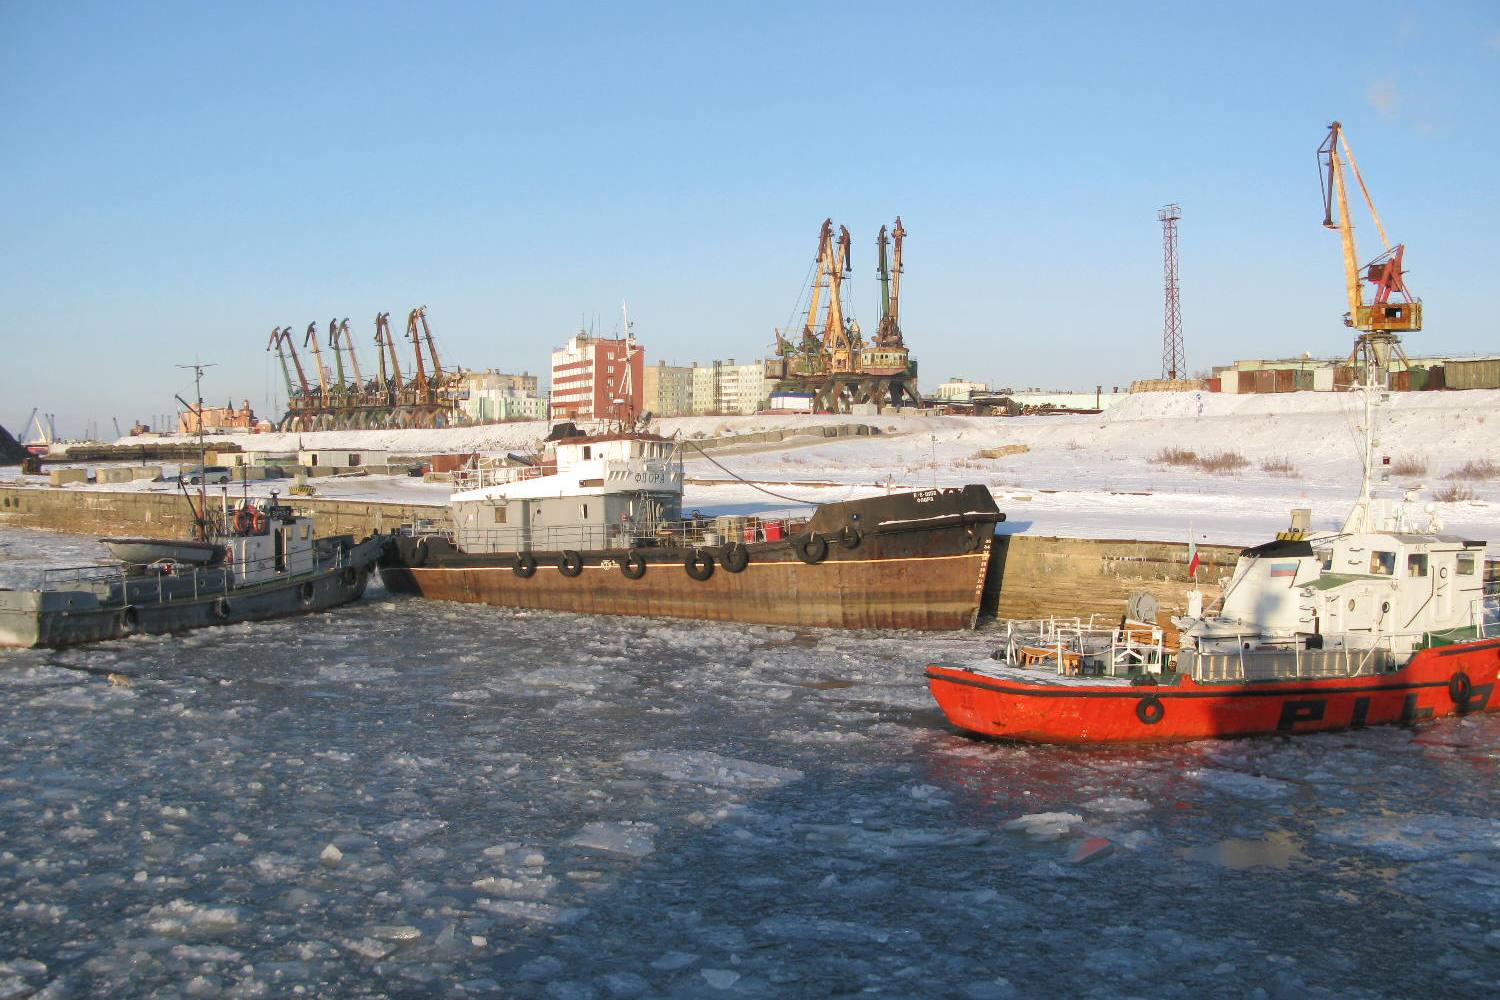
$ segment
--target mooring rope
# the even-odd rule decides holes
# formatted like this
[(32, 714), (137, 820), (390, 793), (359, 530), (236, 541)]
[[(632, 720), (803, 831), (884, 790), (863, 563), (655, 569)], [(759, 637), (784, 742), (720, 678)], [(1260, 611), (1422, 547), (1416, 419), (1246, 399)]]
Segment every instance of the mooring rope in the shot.
[[(793, 498), (770, 490), (739, 475), (719, 462), (711, 456), (696, 442), (689, 439), (683, 439), (682, 443), (690, 444), (707, 460), (726, 474), (750, 487), (775, 498), (802, 505), (815, 506), (823, 501)], [(853, 491), (852, 485), (848, 491), (851, 495)]]

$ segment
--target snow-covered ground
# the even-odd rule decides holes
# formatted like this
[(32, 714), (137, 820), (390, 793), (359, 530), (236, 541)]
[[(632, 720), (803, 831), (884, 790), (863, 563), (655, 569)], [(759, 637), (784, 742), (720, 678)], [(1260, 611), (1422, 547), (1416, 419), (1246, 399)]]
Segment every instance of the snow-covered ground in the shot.
[[(1375, 997), (1494, 995), (1500, 988), (1500, 716), (1323, 736), (1087, 752), (978, 743), (946, 728), (921, 682), (925, 660), (982, 655), (992, 636), (841, 633), (571, 616), (394, 599), (374, 587), (368, 599), (334, 614), (54, 652), (0, 652), (0, 996), (505, 997), (521, 998), (930, 996)], [(58, 537), (5, 528), (7, 555), (45, 563)]]
[[(1135, 394), (1099, 416), (976, 418), (796, 416), (674, 418), (658, 422), (660, 432), (684, 438), (864, 422), (883, 430), (880, 436), (840, 438), (789, 447), (715, 454), (716, 465), (684, 444), (689, 479), (686, 505), (706, 511), (750, 511), (787, 507), (789, 499), (814, 503), (868, 495), (886, 489), (979, 482), (989, 486), (1008, 518), (1008, 530), (1061, 536), (1186, 540), (1191, 532), (1201, 541), (1237, 544), (1259, 542), (1286, 525), (1291, 507), (1311, 507), (1318, 527), (1339, 523), (1359, 487), (1361, 403), (1355, 394), (1303, 393), (1273, 395)], [(1500, 427), (1486, 422), (1500, 407), (1500, 390), (1391, 394), (1378, 420), (1381, 455), (1425, 463), (1425, 474), (1393, 477), (1380, 488), (1392, 496), (1414, 488), (1420, 503), (1434, 502), (1452, 532), (1500, 543), (1500, 479), (1457, 481), (1446, 477), (1459, 466), (1486, 458), (1500, 465)], [(248, 448), (359, 447), (414, 451), (518, 451), (536, 445), (547, 428), (538, 422), (433, 431), (335, 432), (299, 435), (256, 435), (233, 439)], [(447, 488), (398, 476), (315, 481), (320, 496), (443, 503)], [(1247, 461), (1242, 469), (1224, 474), (1164, 464), (1156, 459), (1166, 448), (1185, 448), (1202, 456), (1234, 451)], [(1454, 486), (1473, 498), (1437, 500)], [(127, 488), (168, 490), (171, 485), (138, 483)]]

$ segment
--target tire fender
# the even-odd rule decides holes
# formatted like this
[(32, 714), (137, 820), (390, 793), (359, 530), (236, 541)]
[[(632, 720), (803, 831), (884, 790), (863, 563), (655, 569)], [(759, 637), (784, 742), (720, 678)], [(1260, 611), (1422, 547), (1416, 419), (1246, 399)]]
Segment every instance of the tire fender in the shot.
[(700, 581), (705, 581), (712, 576), (714, 569), (714, 561), (712, 556), (709, 552), (699, 549), (693, 549), (684, 559), (684, 566), (687, 573), (691, 578)]
[(824, 560), (828, 553), (828, 541), (820, 535), (815, 533), (810, 534), (792, 542), (792, 547), (794, 552), (801, 561), (808, 564), (816, 564)]
[(515, 575), (523, 579), (532, 577), (536, 571), (537, 565), (535, 558), (529, 553), (521, 553), (516, 556), (516, 560), (512, 568)]
[(632, 550), (625, 555), (620, 563), (621, 572), (627, 579), (638, 580), (646, 574), (647, 564), (644, 556), (639, 552)]
[(561, 554), (558, 561), (558, 569), (565, 576), (574, 578), (580, 575), (584, 566), (584, 562), (580, 553), (574, 550), (564, 550)]
[(726, 570), (732, 573), (740, 573), (749, 565), (750, 557), (748, 549), (743, 542), (734, 541), (724, 546), (720, 554), (720, 562)]

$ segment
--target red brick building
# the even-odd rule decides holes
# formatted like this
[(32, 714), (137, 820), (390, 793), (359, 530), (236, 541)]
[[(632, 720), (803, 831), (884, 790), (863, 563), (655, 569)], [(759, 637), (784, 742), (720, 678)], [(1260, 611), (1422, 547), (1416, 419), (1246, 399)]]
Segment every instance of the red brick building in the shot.
[(588, 420), (632, 416), (641, 412), (643, 396), (643, 352), (633, 337), (621, 339), (596, 338), (581, 332), (552, 353), (550, 416), (554, 420)]

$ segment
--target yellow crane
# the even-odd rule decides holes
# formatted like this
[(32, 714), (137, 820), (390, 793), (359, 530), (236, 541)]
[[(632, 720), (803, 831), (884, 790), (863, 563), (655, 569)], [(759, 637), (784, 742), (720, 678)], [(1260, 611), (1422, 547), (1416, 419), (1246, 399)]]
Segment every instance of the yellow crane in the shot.
[[(1325, 210), (1324, 227), (1341, 233), (1349, 311), (1344, 318), (1345, 324), (1360, 331), (1350, 355), (1350, 365), (1362, 361), (1371, 367), (1388, 370), (1393, 357), (1407, 368), (1407, 361), (1398, 334), (1422, 329), (1422, 302), (1411, 294), (1404, 280), (1404, 244), (1391, 244), (1358, 166), (1341, 123), (1334, 121), (1318, 152)], [(1358, 262), (1344, 169), (1345, 159), (1360, 188), (1384, 248), (1382, 253), (1362, 269)], [(1375, 289), (1371, 301), (1366, 303), (1364, 283), (1367, 279)]]

